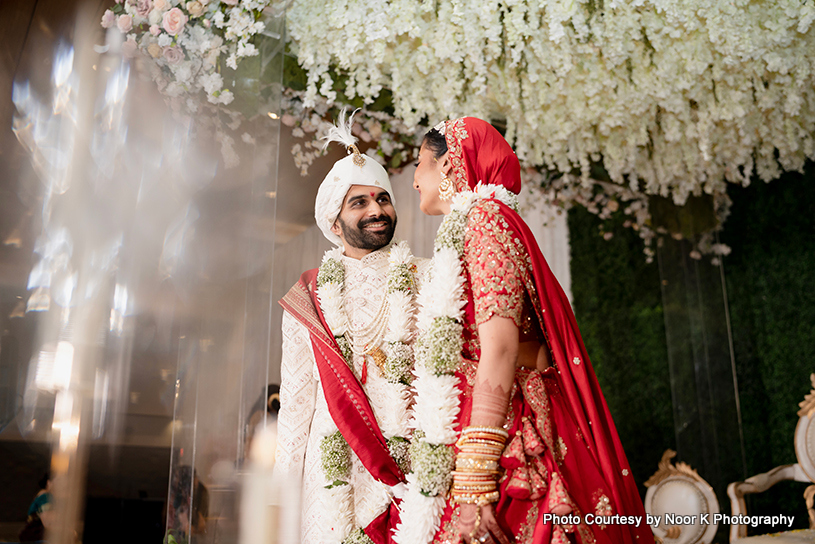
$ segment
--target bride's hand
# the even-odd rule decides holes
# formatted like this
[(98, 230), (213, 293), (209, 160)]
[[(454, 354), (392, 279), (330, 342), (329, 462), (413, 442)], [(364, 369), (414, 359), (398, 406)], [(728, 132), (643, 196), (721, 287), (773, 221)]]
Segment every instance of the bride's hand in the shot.
[[(460, 509), (458, 532), (460, 537), (465, 543), (480, 544), (478, 543), (487, 544), (491, 543), (509, 544), (512, 542), (502, 530), (498, 524), (494, 512), (494, 507), (490, 504), (480, 507), (473, 504), (461, 504)], [(479, 508), (481, 516), (480, 522), (476, 528), (477, 514)], [(469, 538), (475, 528), (475, 534), (473, 539)]]

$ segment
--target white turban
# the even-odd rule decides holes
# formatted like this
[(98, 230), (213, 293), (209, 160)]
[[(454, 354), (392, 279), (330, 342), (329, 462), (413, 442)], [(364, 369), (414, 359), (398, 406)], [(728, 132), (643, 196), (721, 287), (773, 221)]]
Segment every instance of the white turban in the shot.
[(393, 193), (388, 174), (382, 165), (372, 158), (359, 153), (355, 146), (356, 139), (351, 133), (353, 115), (345, 123), (345, 111), (343, 109), (338, 120), (338, 125), (331, 129), (325, 139), (339, 142), (348, 147), (353, 152), (346, 157), (336, 162), (319, 187), (315, 205), (315, 219), (318, 226), (328, 240), (338, 246), (342, 246), (342, 239), (331, 231), (331, 228), (339, 215), (345, 197), (352, 185), (360, 185), (381, 188), (388, 192), (393, 203)]

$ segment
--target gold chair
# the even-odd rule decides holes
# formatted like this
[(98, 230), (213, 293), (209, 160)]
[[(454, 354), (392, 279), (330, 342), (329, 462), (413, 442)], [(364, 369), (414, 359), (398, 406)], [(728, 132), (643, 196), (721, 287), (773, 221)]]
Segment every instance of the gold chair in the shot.
[[(731, 501), (732, 516), (747, 515), (744, 495), (754, 493), (762, 493), (780, 481), (789, 480), (808, 483), (815, 483), (815, 416), (815, 372), (810, 377), (813, 389), (799, 405), (800, 409), (797, 414), (799, 419), (795, 432), (795, 452), (798, 463), (776, 467), (768, 472), (751, 477), (742, 482), (734, 482), (728, 485), (728, 495)], [(813, 509), (813, 500), (815, 496), (815, 485), (809, 485), (804, 492), (804, 496), (809, 516), (809, 529), (792, 531), (747, 537), (747, 524), (731, 524), (730, 543), (755, 544), (794, 544), (815, 543), (815, 509)]]
[(711, 486), (692, 468), (687, 463), (679, 462), (674, 466), (670, 461), (677, 453), (670, 449), (665, 451), (660, 462), (658, 471), (644, 483), (648, 489), (644, 502), (646, 513), (653, 517), (659, 517), (659, 524), (652, 524), (651, 528), (658, 543), (667, 544), (711, 544), (718, 527), (715, 517), (719, 512), (719, 503)]

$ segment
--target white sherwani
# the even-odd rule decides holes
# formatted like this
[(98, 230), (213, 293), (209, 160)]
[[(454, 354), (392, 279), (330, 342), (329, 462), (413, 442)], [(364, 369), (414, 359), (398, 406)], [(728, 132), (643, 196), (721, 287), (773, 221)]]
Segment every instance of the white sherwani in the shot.
[[(322, 473), (319, 447), (321, 439), (335, 429), (324, 396), (308, 330), (288, 312), (284, 311), (282, 323), (281, 408), (278, 417), (278, 437), (275, 472), (292, 483), (302, 478), (300, 539), (289, 537), (292, 541), (313, 544), (331, 541), (325, 534), (327, 506), (324, 501), (326, 482)], [(388, 256), (390, 245), (358, 259), (342, 257), (345, 270), (344, 308), (352, 330), (358, 330), (371, 324), (382, 306), (387, 286)], [(353, 355), (354, 373), (359, 379), (363, 365), (367, 363), (367, 381), (362, 385), (384, 437), (407, 436), (408, 416), (403, 399), (393, 398), (394, 392), (369, 356)], [(364, 528), (388, 507), (393, 493), (390, 487), (375, 480), (352, 451), (351, 481), (356, 525)], [(417, 280), (430, 262), (425, 259), (413, 259), (419, 269)]]

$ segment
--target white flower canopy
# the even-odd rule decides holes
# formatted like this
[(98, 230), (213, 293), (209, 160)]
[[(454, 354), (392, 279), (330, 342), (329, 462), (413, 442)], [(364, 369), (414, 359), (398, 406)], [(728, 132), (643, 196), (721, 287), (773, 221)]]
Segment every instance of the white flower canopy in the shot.
[(497, 3), (460, 0), (297, 0), (288, 12), (288, 27), (301, 65), (308, 73), (309, 85), (303, 101), (307, 107), (324, 98), (335, 99), (329, 67), (348, 75), (345, 95), (372, 101), (385, 88), (392, 90), (395, 115), (408, 126), (466, 115), (507, 121), (507, 137), (524, 165), (573, 175), (566, 178), (575, 190), (592, 186), (590, 166), (601, 161), (616, 187), (607, 191), (632, 201), (636, 195), (660, 195), (682, 205), (691, 194), (724, 195), (728, 182), (747, 184), (753, 174), (766, 181), (777, 178), (783, 170), (801, 170), (807, 159), (815, 159), (815, 2), (811, 0), (738, 0), (711, 2), (707, 0), (505, 0)]

